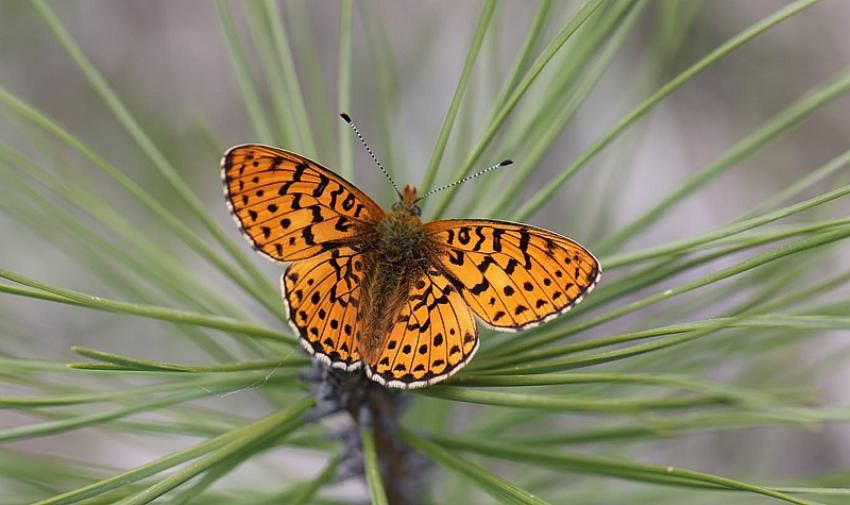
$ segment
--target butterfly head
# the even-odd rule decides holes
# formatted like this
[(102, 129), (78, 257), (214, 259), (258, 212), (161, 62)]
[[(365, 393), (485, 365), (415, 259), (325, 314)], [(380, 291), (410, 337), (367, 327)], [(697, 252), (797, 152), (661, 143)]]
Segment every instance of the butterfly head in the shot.
[(421, 210), (417, 203), (420, 199), (417, 196), (417, 189), (407, 184), (400, 195), (401, 199), (392, 205), (392, 212), (398, 215), (406, 215), (414, 217), (418, 219), (421, 214)]

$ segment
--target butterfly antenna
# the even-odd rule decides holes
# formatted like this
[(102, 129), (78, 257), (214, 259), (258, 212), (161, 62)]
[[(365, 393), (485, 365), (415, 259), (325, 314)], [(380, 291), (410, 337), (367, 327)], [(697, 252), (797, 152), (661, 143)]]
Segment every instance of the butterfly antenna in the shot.
[(343, 112), (339, 114), (341, 118), (346, 121), (358, 138), (374, 162), (389, 181), (400, 198), (402, 198), (402, 194), (397, 185), (388, 172), (377, 158), (369, 146), (349, 115)]
[(417, 201), (425, 198), (430, 195), (444, 190), (464, 183), (498, 168), (513, 164), (513, 160), (507, 159), (497, 164), (465, 177), (457, 181), (431, 190), (418, 198)]

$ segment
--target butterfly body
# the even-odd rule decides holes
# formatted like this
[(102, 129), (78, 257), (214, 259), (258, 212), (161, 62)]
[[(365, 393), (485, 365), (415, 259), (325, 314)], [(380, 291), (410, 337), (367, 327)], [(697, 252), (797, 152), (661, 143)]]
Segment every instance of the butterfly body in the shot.
[[(367, 363), (377, 363), (379, 355), (395, 321), (395, 316), (405, 301), (413, 283), (424, 274), (435, 253), (435, 247), (431, 242), (420, 218), (418, 208), (410, 201), (406, 203), (403, 199), (394, 209), (386, 213), (374, 226), (373, 238), (366, 240), (367, 245), (364, 255), (364, 278), (361, 287), (361, 308), (359, 315), (362, 325), (359, 341), (359, 349), (362, 359)], [(411, 188), (405, 192), (414, 195), (416, 191)]]
[(426, 386), (444, 380), (462, 368), (479, 349), (476, 316), (494, 329), (512, 331), (534, 326), (567, 311), (595, 286), (601, 272), (598, 262), (586, 249), (563, 236), (524, 224), (485, 220), (444, 220), (422, 223), (415, 189), (408, 185), (388, 212), (350, 183), (324, 167), (295, 153), (260, 145), (250, 144), (229, 149), (222, 161), (222, 176), (229, 206), (243, 234), (258, 251), (273, 260), (290, 263), (282, 277), (281, 287), (290, 322), (305, 349), (325, 365), (350, 371), (363, 367), (368, 377), (388, 387), (409, 388)]

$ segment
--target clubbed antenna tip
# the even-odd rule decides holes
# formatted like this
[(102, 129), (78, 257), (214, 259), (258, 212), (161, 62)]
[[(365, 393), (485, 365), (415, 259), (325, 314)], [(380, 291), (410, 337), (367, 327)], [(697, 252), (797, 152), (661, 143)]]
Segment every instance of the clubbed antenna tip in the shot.
[(373, 161), (389, 181), (400, 198), (402, 196), (401, 192), (393, 179), (377, 158), (371, 149), (368, 145), (349, 115), (345, 112), (341, 112), (340, 117), (345, 120), (357, 137)]
[(473, 179), (498, 168), (513, 164), (513, 160), (507, 159), (497, 164), (475, 173), (467, 176), (453, 183), (442, 186), (432, 190), (419, 197), (417, 201), (421, 200), (430, 195), (458, 185)]

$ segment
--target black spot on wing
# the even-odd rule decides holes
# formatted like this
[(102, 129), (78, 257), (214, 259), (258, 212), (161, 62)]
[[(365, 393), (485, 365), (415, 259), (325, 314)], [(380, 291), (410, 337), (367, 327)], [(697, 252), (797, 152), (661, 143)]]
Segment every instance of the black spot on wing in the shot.
[(478, 270), (483, 274), (485, 274), (490, 266), (494, 264), (495, 262), (490, 255), (486, 255), (483, 259), (477, 266)]
[(348, 193), (348, 194), (342, 203), (342, 208), (347, 211), (350, 211), (354, 206), (356, 202), (355, 203), (355, 198), (353, 194), (352, 193)]
[(465, 245), (469, 244), (470, 240), (471, 240), (470, 235), (470, 229), (467, 227), (461, 227), (458, 231), (458, 239), (461, 244)]
[(527, 251), (529, 246), (530, 236), (527, 230), (523, 228), (519, 231), (520, 237), (520, 241), (517, 247), (522, 251)]
[(490, 284), (485, 277), (477, 284), (471, 287), (470, 290), (473, 294), (478, 295), (485, 291), (490, 287)]
[(485, 240), (485, 237), (482, 231), (482, 227), (478, 226), (473, 229), (477, 238), (476, 243), (472, 246), (473, 251), (477, 252), (481, 250), (481, 247)]
[(460, 266), (464, 264), (464, 252), (457, 250), (450, 250), (448, 254), (449, 256), (449, 262), (455, 265)]
[(330, 207), (335, 209), (337, 204), (337, 200), (339, 196), (340, 196), (345, 192), (345, 188), (343, 186), (339, 185), (337, 189), (331, 192), (330, 191), (331, 198)]
[(320, 182), (313, 191), (312, 194), (315, 197), (320, 197), (324, 192), (327, 187), (329, 182), (329, 178), (324, 175), (319, 173)]
[(311, 226), (308, 226), (302, 229), (302, 236), (304, 240), (307, 245), (314, 245), (316, 244), (314, 236), (311, 229)]
[(505, 233), (505, 229), (495, 228), (492, 232), (492, 247), (494, 251), (498, 252), (502, 252), (501, 236)]
[(354, 225), (349, 219), (344, 216), (341, 216), (335, 225), (335, 229), (342, 232), (347, 232)]

